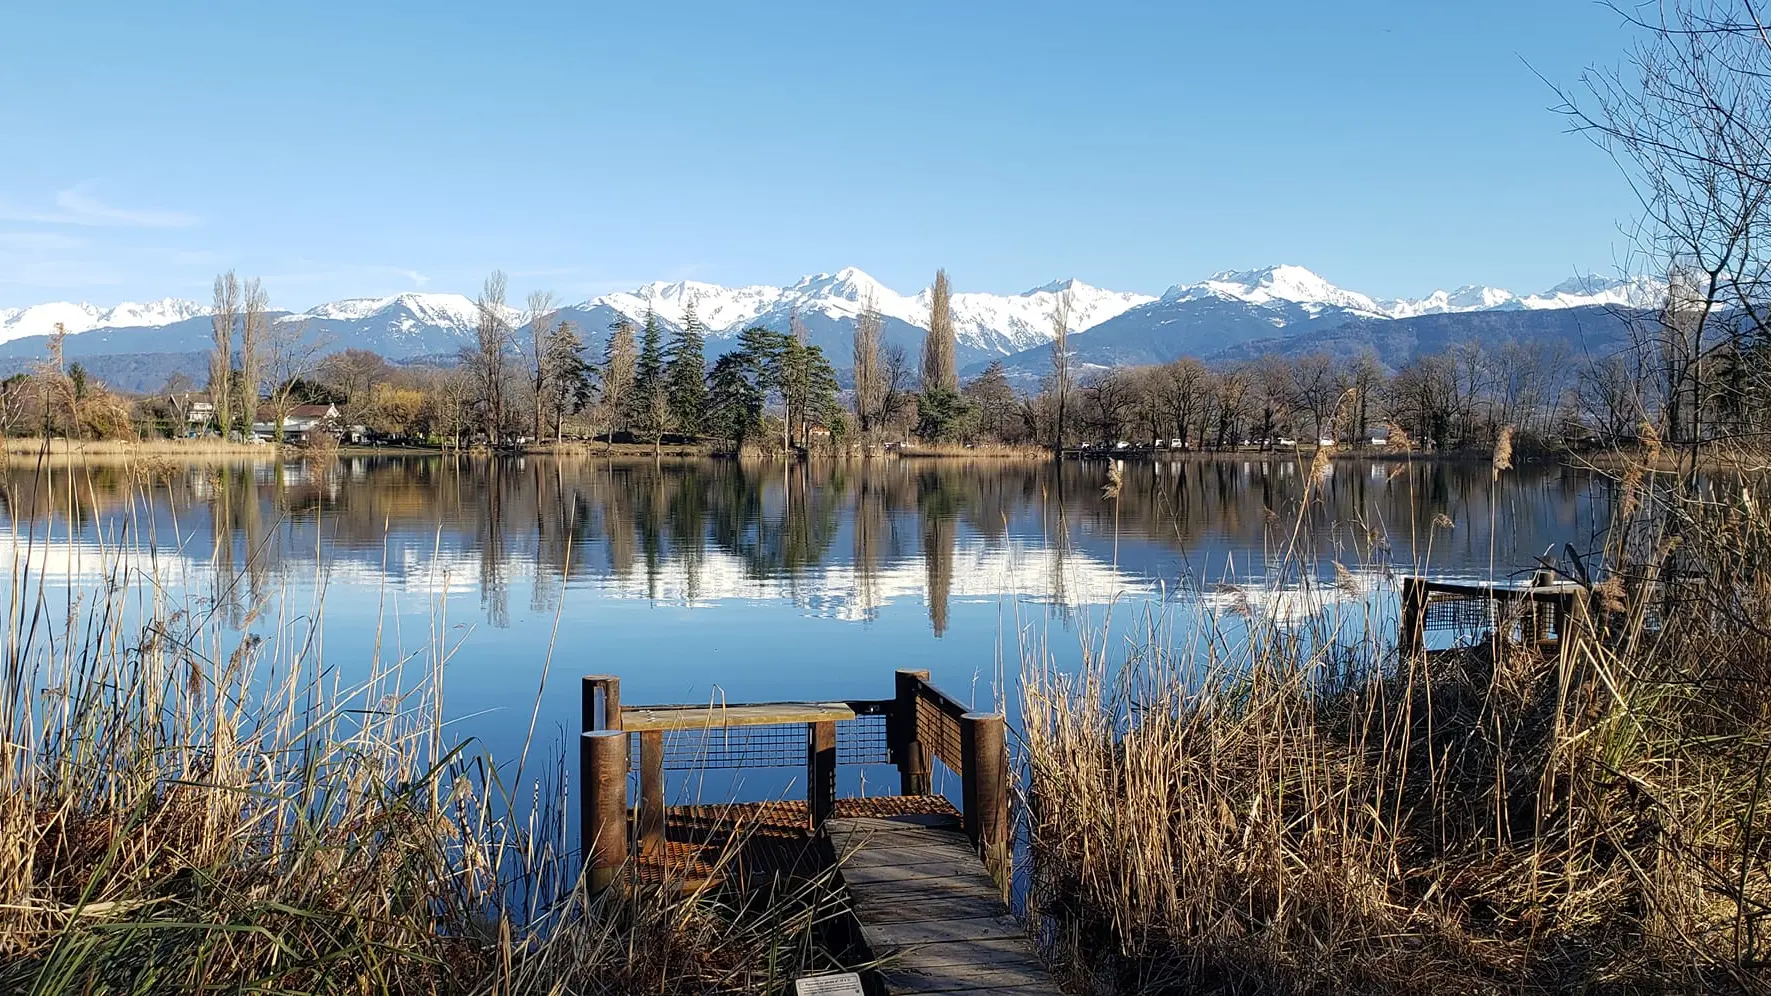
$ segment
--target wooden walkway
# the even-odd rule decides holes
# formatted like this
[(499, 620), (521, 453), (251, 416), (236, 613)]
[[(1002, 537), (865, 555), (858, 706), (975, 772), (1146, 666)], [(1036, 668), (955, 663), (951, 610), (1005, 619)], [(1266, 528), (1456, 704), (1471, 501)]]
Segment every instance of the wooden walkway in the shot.
[(974, 996), (1058, 996), (1059, 992), (964, 832), (957, 813), (944, 814), (833, 818), (826, 824), (838, 866), (869, 954), (883, 962), (879, 974), (888, 994), (970, 993)]

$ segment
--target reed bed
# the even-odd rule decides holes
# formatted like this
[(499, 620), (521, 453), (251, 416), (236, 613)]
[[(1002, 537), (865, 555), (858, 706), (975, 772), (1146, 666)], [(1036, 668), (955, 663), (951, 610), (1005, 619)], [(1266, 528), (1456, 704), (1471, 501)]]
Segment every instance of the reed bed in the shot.
[(1153, 614), (1142, 637), (1123, 651), (1091, 644), (1081, 673), (1062, 673), (1031, 654), (1023, 670), (1030, 919), (1077, 993), (1761, 992), (1771, 986), (1771, 570), (1771, 481), (1750, 478), (1712, 489), (1638, 469), (1623, 475), (1602, 567), (1587, 566), (1594, 611), (1554, 655), (1488, 642), (1452, 654), (1396, 658), (1394, 619), (1366, 609), (1326, 613), (1306, 627), (1282, 623), (1261, 598), (1244, 598), (1229, 616), (1203, 611), (1186, 628)]
[(62, 437), (25, 437), (0, 437), (0, 452), (14, 460), (36, 461), (39, 457), (118, 456), (135, 457), (157, 455), (171, 457), (211, 456), (216, 455), (269, 457), (277, 454), (279, 448), (274, 444), (256, 444), (226, 441), (218, 438), (122, 440), (75, 440)]
[(322, 605), (221, 626), (215, 605), (172, 598), (139, 548), (110, 535), (101, 577), (61, 589), (35, 565), (47, 532), (14, 533), (0, 687), (0, 993), (42, 993), (729, 993), (777, 991), (798, 972), (829, 966), (816, 937), (834, 909), (829, 881), (816, 880), (756, 891), (634, 887), (589, 897), (579, 879), (575, 842), (566, 831), (568, 776), (560, 760), (493, 758), (451, 737), (441, 715), (443, 664), (457, 648), (443, 645), (350, 668), (323, 660)]

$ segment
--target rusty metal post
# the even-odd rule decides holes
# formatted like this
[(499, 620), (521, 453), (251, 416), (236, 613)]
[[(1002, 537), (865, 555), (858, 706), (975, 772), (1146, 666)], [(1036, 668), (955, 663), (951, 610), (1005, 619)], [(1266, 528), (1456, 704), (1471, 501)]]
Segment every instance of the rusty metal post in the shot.
[(808, 805), (811, 827), (815, 830), (830, 817), (834, 809), (837, 764), (836, 727), (834, 722), (808, 723)]
[[(614, 675), (587, 675), (582, 677), (581, 700), (581, 732), (589, 732), (597, 730), (621, 730), (620, 679)], [(597, 694), (600, 690), (602, 694), (602, 714), (600, 720), (597, 711)]]
[(962, 782), (964, 828), (998, 886), (1006, 892), (1009, 883), (1010, 853), (1008, 800), (1008, 774), (1004, 716), (1000, 713), (966, 713), (961, 720)]
[(601, 893), (617, 880), (628, 858), (628, 839), (626, 785), (628, 770), (628, 736), (620, 731), (599, 730), (581, 734), (581, 780), (580, 793), (581, 850), (587, 870), (587, 883), (592, 894)]
[(904, 796), (922, 796), (932, 794), (932, 781), (928, 747), (919, 741), (920, 688), (929, 680), (929, 670), (897, 670), (891, 734), (893, 759), (900, 772), (900, 794)]
[(646, 730), (638, 733), (640, 748), (640, 793), (637, 827), (639, 853), (648, 857), (663, 854), (667, 838), (665, 796), (663, 769), (664, 753), (662, 731)]

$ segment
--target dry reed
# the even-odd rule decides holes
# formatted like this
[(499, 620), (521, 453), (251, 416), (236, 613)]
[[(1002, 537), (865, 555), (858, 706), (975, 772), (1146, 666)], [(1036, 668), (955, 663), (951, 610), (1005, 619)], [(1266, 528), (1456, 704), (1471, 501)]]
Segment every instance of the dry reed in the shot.
[[(814, 936), (831, 909), (829, 882), (817, 880), (767, 893), (635, 887), (591, 899), (581, 887), (565, 821), (567, 774), (557, 762), (519, 786), (502, 782), (510, 769), (465, 743), (450, 747), (439, 712), (441, 665), (457, 648), (439, 645), (395, 661), (372, 660), (354, 686), (322, 659), (320, 626), (298, 612), (224, 628), (204, 603), (178, 600), (121, 537), (102, 533), (103, 575), (61, 592), (40, 564), (50, 528), (21, 530), (15, 514), (0, 691), (0, 992), (515, 993), (714, 993), (775, 991), (798, 971), (829, 965)], [(747, 828), (738, 827), (723, 862), (742, 849)], [(153, 489), (157, 470), (144, 463), (138, 486)]]
[(1027, 911), (1078, 992), (1743, 992), (1771, 986), (1771, 785), (1771, 481), (1749, 480), (1737, 491), (1681, 491), (1647, 470), (1632, 475), (1629, 509), (1615, 523), (1592, 614), (1550, 655), (1494, 641), (1457, 653), (1396, 660), (1394, 618), (1359, 600), (1298, 630), (1244, 599), (1245, 615), (1200, 614), (1174, 646), (1175, 621), (1157, 616), (1123, 659), (1108, 659), (1096, 641), (1080, 674), (1063, 673), (1032, 655), (1023, 673), (1030, 885)]

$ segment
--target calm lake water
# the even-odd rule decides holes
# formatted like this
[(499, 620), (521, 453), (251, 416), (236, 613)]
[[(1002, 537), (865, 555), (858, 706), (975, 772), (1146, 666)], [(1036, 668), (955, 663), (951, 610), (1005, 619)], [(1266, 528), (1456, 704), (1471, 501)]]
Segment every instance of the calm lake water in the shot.
[[(895, 667), (927, 667), (937, 683), (979, 707), (996, 705), (995, 673), (1016, 674), (1024, 647), (1043, 645), (1062, 667), (1077, 662), (1084, 633), (1117, 641), (1132, 633), (1144, 607), (1194, 613), (1336, 577), (1336, 560), (1368, 591), (1386, 591), (1384, 577), (1428, 563), (1437, 576), (1508, 579), (1546, 553), (1597, 548), (1609, 487), (1603, 479), (1559, 467), (1526, 467), (1493, 482), (1487, 465), (1342, 461), (1304, 505), (1309, 465), (1291, 456), (1124, 464), (1120, 499), (1103, 496), (1109, 465), (927, 461), (789, 467), (712, 462), (386, 457), (161, 467), (148, 481), (118, 464), (9, 469), (2, 495), (17, 556), (0, 559), (0, 572), (35, 565), (48, 606), (93, 590), (121, 563), (179, 604), (268, 638), (321, 632), (326, 665), (347, 679), (377, 660), (431, 659), (446, 646), (445, 708), (458, 735), (478, 737), (503, 756), (522, 747), (534, 713), (538, 740), (551, 749), (577, 728), (578, 674), (619, 673), (627, 703), (889, 697)], [(1282, 554), (1292, 543), (1309, 552), (1305, 571), (1282, 571)]]

